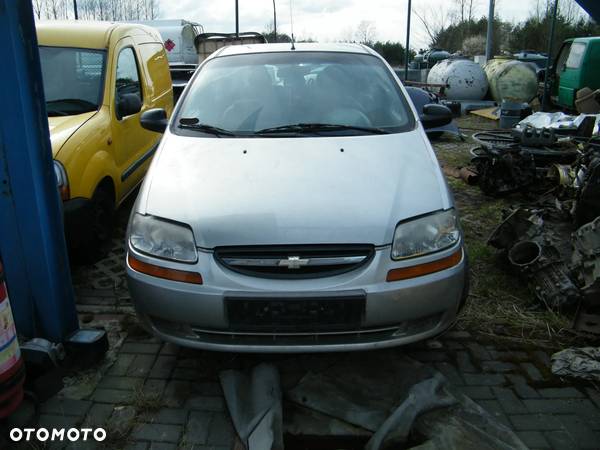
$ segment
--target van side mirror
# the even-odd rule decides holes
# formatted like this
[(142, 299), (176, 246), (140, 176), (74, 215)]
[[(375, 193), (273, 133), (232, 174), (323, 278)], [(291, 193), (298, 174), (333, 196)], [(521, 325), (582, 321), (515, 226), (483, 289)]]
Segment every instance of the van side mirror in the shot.
[(119, 120), (125, 117), (138, 113), (142, 107), (142, 103), (140, 98), (138, 94), (130, 93), (119, 95), (116, 108), (117, 116)]
[(452, 122), (452, 113), (450, 109), (444, 105), (438, 104), (428, 104), (423, 106), (422, 113), (420, 116), (420, 119), (425, 129), (435, 128), (444, 126)]
[(152, 131), (160, 133), (164, 133), (168, 124), (167, 114), (165, 110), (161, 108), (155, 108), (144, 111), (141, 115), (140, 118), (140, 123), (143, 128)]

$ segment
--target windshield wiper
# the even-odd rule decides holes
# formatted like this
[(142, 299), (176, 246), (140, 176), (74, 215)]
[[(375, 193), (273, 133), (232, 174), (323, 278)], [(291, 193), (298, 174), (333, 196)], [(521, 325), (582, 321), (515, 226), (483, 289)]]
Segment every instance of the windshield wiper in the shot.
[(351, 130), (364, 132), (372, 134), (389, 134), (389, 132), (383, 129), (374, 127), (367, 127), (350, 125), (338, 124), (314, 123), (298, 123), (262, 129), (254, 133), (259, 135), (264, 134), (291, 133), (316, 132), (321, 131), (328, 131)]
[(219, 136), (223, 135), (228, 136), (237, 136), (234, 132), (217, 127), (211, 125), (198, 123), (198, 119), (194, 118), (181, 118), (179, 121), (178, 127), (183, 129), (187, 129), (194, 130)]

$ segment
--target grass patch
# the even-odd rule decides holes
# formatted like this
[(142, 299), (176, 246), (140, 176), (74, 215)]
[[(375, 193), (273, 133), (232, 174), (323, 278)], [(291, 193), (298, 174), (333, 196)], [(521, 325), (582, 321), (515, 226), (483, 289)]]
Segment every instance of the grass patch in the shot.
[(133, 405), (136, 410), (137, 416), (145, 416), (156, 412), (164, 406), (161, 396), (160, 392), (149, 392), (145, 391), (141, 388), (137, 388), (134, 392)]

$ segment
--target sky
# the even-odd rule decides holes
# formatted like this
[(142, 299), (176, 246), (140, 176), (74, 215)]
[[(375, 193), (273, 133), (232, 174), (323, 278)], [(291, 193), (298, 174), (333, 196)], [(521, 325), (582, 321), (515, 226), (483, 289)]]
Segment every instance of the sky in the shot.
[[(376, 40), (406, 41), (406, 24), (408, 0), (276, 0), (278, 31), (291, 34), (290, 3), (292, 3), (294, 31), (295, 39), (310, 38), (321, 42), (347, 40), (352, 36), (361, 21), (366, 20), (374, 23)], [(206, 32), (235, 32), (235, 0), (159, 0), (160, 13), (158, 18), (173, 19), (184, 19), (198, 22), (203, 25)], [(240, 31), (265, 31), (273, 19), (273, 0), (239, 0)], [(543, 0), (496, 0), (496, 11), (503, 20), (518, 21), (524, 20)], [(413, 9), (429, 20), (435, 22), (454, 7), (456, 0), (412, 0)], [(411, 48), (422, 48), (427, 46), (428, 38), (423, 26), (413, 12), (411, 23)], [(489, 0), (474, 0), (477, 17), (487, 15)]]

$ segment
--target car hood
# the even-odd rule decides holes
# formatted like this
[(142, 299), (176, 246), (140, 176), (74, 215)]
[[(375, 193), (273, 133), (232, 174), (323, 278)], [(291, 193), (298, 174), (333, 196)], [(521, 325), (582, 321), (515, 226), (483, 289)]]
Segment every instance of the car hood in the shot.
[(383, 245), (391, 243), (396, 224), (405, 219), (450, 207), (452, 202), (435, 156), (422, 128), (398, 134), (343, 137), (226, 139), (177, 136), (166, 132), (137, 204), (139, 211), (188, 224), (192, 227), (197, 245), (204, 248), (230, 245), (352, 243)]
[(53, 157), (55, 157), (66, 141), (72, 136), (75, 131), (94, 115), (97, 111), (93, 111), (76, 115), (48, 117), (50, 135)]

